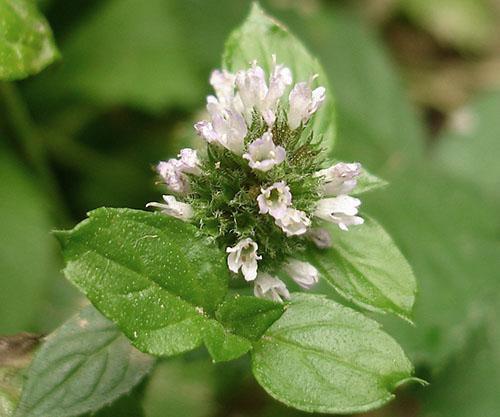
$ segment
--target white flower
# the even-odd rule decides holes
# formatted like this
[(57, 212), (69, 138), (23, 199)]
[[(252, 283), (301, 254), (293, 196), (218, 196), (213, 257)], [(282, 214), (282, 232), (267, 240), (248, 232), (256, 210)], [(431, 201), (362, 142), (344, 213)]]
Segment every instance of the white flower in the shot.
[(237, 273), (240, 267), (246, 281), (250, 281), (255, 280), (257, 273), (257, 261), (261, 259), (261, 256), (257, 255), (258, 245), (251, 238), (246, 238), (241, 240), (233, 247), (226, 248), (226, 252), (229, 253), (227, 260), (228, 266), (232, 272)]
[(324, 249), (332, 247), (332, 241), (330, 233), (326, 229), (322, 228), (315, 228), (308, 230), (307, 235), (319, 249)]
[(277, 65), (275, 55), (273, 55), (273, 68), (269, 80), (269, 88), (266, 82), (265, 73), (263, 69), (254, 60), (250, 69), (238, 71), (236, 75), (236, 84), (238, 88), (238, 94), (245, 108), (245, 113), (249, 123), (253, 108), (260, 112), (266, 123), (270, 126), (274, 124), (276, 117), (275, 113), (278, 105), (279, 100), (284, 93), (287, 86), (292, 83), (292, 75), (290, 69), (282, 65)]
[(188, 204), (181, 202), (177, 201), (175, 197), (167, 195), (163, 195), (163, 198), (166, 204), (159, 203), (155, 202), (148, 203), (145, 207), (153, 207), (160, 208), (163, 213), (170, 216), (177, 218), (184, 221), (188, 221), (193, 215), (193, 211), (192, 207)]
[(178, 155), (179, 159), (179, 166), (181, 171), (184, 172), (196, 175), (200, 175), (201, 173), (200, 165), (200, 161), (197, 155), (197, 151), (189, 148), (183, 148)]
[(339, 228), (346, 231), (348, 230), (348, 226), (363, 224), (364, 220), (360, 217), (356, 216), (358, 212), (358, 208), (361, 203), (359, 199), (345, 195), (341, 195), (334, 198), (327, 198), (319, 201), (314, 214), (319, 218), (333, 223), (338, 224)]
[(309, 289), (315, 284), (319, 281), (319, 272), (314, 266), (307, 262), (300, 261), (295, 259), (290, 259), (285, 263), (284, 268), (286, 273), (300, 286), (305, 289)]
[(286, 215), (289, 206), (292, 200), (292, 196), (290, 192), (290, 188), (287, 186), (285, 181), (281, 181), (276, 183), (265, 189), (261, 188), (261, 193), (257, 198), (257, 200), (261, 214), (265, 214), (268, 213), (276, 219), (280, 218)]
[(315, 176), (322, 177), (324, 182), (323, 185), (322, 190), (325, 195), (330, 195), (335, 196), (349, 193), (357, 186), (357, 178), (361, 173), (361, 163), (346, 163), (340, 162), (326, 169), (321, 170), (316, 173)]
[(298, 210), (289, 207), (286, 212), (284, 216), (275, 220), (276, 225), (280, 227), (286, 234), (288, 236), (301, 235), (305, 233), (310, 225), (311, 221), (303, 211)]
[(224, 105), (230, 107), (234, 98), (235, 75), (231, 73), (226, 70), (214, 70), (211, 75), (210, 79), (210, 83), (213, 87), (216, 93), (218, 100)]
[(247, 134), (247, 128), (245, 120), (241, 114), (233, 108), (226, 108), (213, 96), (207, 96), (207, 109), (211, 116), (211, 129), (197, 130), (201, 133), (207, 133), (207, 136), (202, 136), (210, 142), (216, 141), (223, 146), (236, 154), (241, 155), (244, 149), (244, 139)]
[(167, 161), (160, 161), (157, 166), (156, 169), (158, 173), (166, 185), (168, 189), (173, 192), (183, 194), (189, 192), (190, 188), (189, 183), (187, 177), (183, 173), (180, 161), (175, 159), (171, 159)]
[(284, 161), (286, 155), (286, 151), (283, 147), (275, 145), (272, 139), (272, 134), (269, 132), (265, 132), (262, 137), (255, 140), (248, 146), (248, 152), (242, 156), (249, 161), (249, 166), (253, 169), (266, 172), (273, 168), (276, 165)]
[(319, 87), (314, 90), (311, 89), (310, 84), (312, 82), (300, 82), (295, 85), (289, 95), (289, 101), (288, 124), (291, 129), (296, 129), (303, 123), (307, 122), (318, 109), (325, 99), (325, 87)]
[(290, 300), (290, 294), (284, 282), (277, 278), (266, 273), (259, 273), (254, 285), (254, 293), (256, 297), (269, 299), (276, 302), (283, 302), (283, 299)]

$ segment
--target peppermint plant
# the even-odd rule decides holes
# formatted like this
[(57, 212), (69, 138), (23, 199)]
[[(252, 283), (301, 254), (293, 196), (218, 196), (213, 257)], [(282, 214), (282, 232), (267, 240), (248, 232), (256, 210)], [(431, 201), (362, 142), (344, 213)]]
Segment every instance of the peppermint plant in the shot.
[[(89, 217), (72, 230), (56, 232), (66, 261), (65, 274), (107, 319), (88, 309), (59, 332), (61, 336), (108, 331), (112, 340), (118, 340), (124, 364), (132, 358), (135, 375), (127, 375), (131, 387), (152, 367), (153, 358), (129, 353), (111, 326), (115, 325), (140, 352), (159, 357), (169, 357), (204, 346), (214, 362), (230, 361), (250, 353), (253, 373), (259, 384), (274, 398), (292, 407), (309, 412), (352, 413), (375, 409), (393, 398), (397, 386), (413, 379), (413, 367), (401, 348), (367, 312), (390, 313), (409, 321), (417, 287), (410, 267), (387, 233), (375, 221), (359, 213), (363, 193), (386, 184), (366, 171), (359, 161), (337, 162), (334, 151), (335, 127), (333, 95), (320, 64), (288, 30), (254, 5), (248, 18), (227, 40), (221, 68), (213, 71), (209, 78), (215, 93), (207, 97), (206, 117), (194, 125), (193, 136), (198, 135), (197, 149), (183, 148), (176, 157), (156, 163), (156, 174), (163, 190), (163, 201), (147, 203), (148, 211), (123, 208), (100, 208), (89, 213)], [(60, 383), (44, 394), (36, 381), (28, 384), (19, 403), (20, 416), (67, 415), (53, 393), (60, 393)], [(31, 372), (48, 372), (47, 360), (39, 359)], [(97, 409), (89, 400), (76, 408), (79, 414)], [(54, 365), (63, 379), (74, 372), (59, 363)], [(88, 371), (84, 383), (99, 385), (98, 393), (107, 392), (103, 380), (88, 382)], [(81, 340), (91, 361), (90, 336)], [(50, 356), (58, 344), (53, 341), (43, 354)], [(105, 339), (109, 357), (115, 357)], [(127, 391), (119, 386), (116, 397)]]

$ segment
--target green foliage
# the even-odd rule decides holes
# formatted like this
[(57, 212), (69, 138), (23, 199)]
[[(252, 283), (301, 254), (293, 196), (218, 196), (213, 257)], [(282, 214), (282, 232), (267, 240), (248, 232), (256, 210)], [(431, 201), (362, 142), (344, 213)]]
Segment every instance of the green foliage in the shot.
[(284, 308), (283, 304), (273, 302), (269, 300), (261, 299), (251, 296), (241, 296), (237, 296), (229, 299), (220, 305), (216, 313), (217, 319), (227, 328), (232, 332), (252, 340), (258, 340), (271, 324), (274, 322), (283, 314)]
[(85, 293), (98, 309), (117, 323), (139, 349), (157, 355), (171, 355), (195, 348), (201, 344), (203, 329), (226, 293), (229, 274), (221, 252), (197, 236), (195, 228), (181, 221), (163, 215), (125, 209), (98, 209), (89, 214), (90, 218), (70, 232), (61, 232), (57, 234), (62, 244), (66, 264), (65, 275)]
[(500, 200), (500, 168), (498, 162), (498, 156), (500, 152), (500, 124), (498, 120), (498, 111), (500, 104), (500, 91), (482, 94), (471, 103), (453, 114), (448, 127), (441, 135), (433, 158), (448, 171), (464, 181), (482, 189), (488, 194)]
[(323, 279), (327, 281), (337, 292), (350, 301), (370, 310), (393, 313), (411, 321), (411, 314), (416, 292), (416, 281), (410, 266), (390, 237), (378, 223), (371, 219), (365, 217), (365, 223), (361, 226), (345, 232), (333, 227), (329, 228), (333, 243), (332, 248), (321, 250), (313, 248), (308, 251), (308, 258), (319, 270)]
[(241, 27), (235, 30), (230, 36), (226, 43), (223, 58), (223, 66), (230, 71), (234, 71), (247, 67), (249, 63), (256, 59), (268, 74), (272, 64), (272, 55), (276, 53), (277, 61), (284, 64), (291, 69), (295, 82), (302, 81), (308, 81), (312, 75), (318, 74), (317, 83), (325, 87), (327, 91), (327, 97), (321, 108), (316, 114), (313, 122), (306, 131), (306, 135), (313, 131), (315, 135), (322, 137), (322, 144), (328, 151), (333, 147), (335, 136), (335, 124), (333, 99), (327, 78), (320, 64), (307, 50), (288, 30), (284, 25), (265, 14), (258, 4), (254, 2), (250, 14)]
[(154, 359), (134, 349), (110, 321), (104, 319), (93, 307), (87, 307), (57, 330), (50, 335), (36, 355), (27, 373), (27, 378), (19, 405), (15, 413), (18, 417), (65, 417), (76, 416), (89, 411), (95, 411), (131, 390), (151, 369)]
[(0, 4), (0, 79), (5, 80), (20, 79), (39, 72), (59, 57), (59, 53), (54, 43), (51, 30), (47, 22), (38, 10), (35, 2), (31, 0), (3, 0)]
[[(58, 274), (53, 246), (49, 234), (51, 222), (45, 197), (33, 182), (33, 179), (22, 165), (6, 147), (0, 145), (0, 192), (2, 196), (0, 200), (0, 215), (2, 227), (0, 243), (0, 333), (39, 330), (37, 316), (47, 297), (47, 290)], [(28, 255), (26, 248), (30, 248)]]
[(350, 309), (320, 296), (297, 294), (283, 316), (268, 329), (262, 338), (255, 346), (252, 357), (254, 375), (268, 393), (288, 405), (308, 412), (339, 413), (351, 413), (364, 411), (381, 405), (393, 398), (392, 389), (409, 379), (412, 372), (412, 366), (397, 343), (379, 328), (376, 322)]

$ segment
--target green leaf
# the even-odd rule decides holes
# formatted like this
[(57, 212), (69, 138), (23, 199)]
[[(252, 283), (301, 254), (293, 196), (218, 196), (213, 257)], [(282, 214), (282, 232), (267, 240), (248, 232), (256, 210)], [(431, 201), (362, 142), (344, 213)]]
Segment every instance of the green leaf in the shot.
[(491, 195), (500, 200), (500, 167), (498, 163), (498, 158), (500, 154), (500, 121), (498, 115), (498, 111), (500, 104), (500, 92), (491, 92), (480, 96), (470, 104), (455, 112), (451, 117), (451, 122), (446, 130), (439, 136), (434, 156), (437, 163), (442, 164), (445, 169), (460, 178), (482, 189)]
[(193, 349), (201, 344), (204, 330), (208, 323), (207, 316), (211, 316), (226, 294), (229, 276), (223, 253), (198, 235), (194, 226), (162, 214), (126, 209), (100, 208), (89, 213), (89, 218), (69, 232), (59, 232), (58, 236), (61, 241), (66, 262), (65, 273), (69, 280), (79, 287), (99, 310), (117, 324), (140, 350), (157, 355), (172, 355)]
[(365, 223), (361, 226), (351, 228), (347, 233), (336, 227), (329, 227), (333, 244), (331, 248), (321, 250), (311, 247), (307, 253), (307, 258), (321, 272), (321, 278), (325, 280), (342, 296), (360, 306), (369, 310), (393, 313), (411, 322), (411, 314), (416, 292), (416, 281), (410, 266), (391, 238), (377, 222), (365, 216)]
[(198, 105), (203, 96), (205, 77), (197, 72), (196, 56), (192, 55), (184, 39), (190, 33), (184, 34), (185, 28), (175, 16), (174, 2), (162, 0), (111, 0), (102, 2), (72, 31), (61, 47), (65, 58), (60, 68), (38, 84), (36, 93), (44, 92), (56, 98), (79, 96), (88, 101), (103, 105), (127, 104), (158, 113), (166, 106), (185, 107)]
[(54, 43), (50, 26), (37, 9), (36, 2), (32, 0), (3, 0), (0, 4), (0, 79), (9, 80), (24, 78), (39, 72), (59, 57), (59, 53)]
[(54, 246), (50, 236), (51, 223), (46, 199), (33, 178), (28, 175), (21, 162), (14, 157), (5, 147), (0, 145), (0, 212), (2, 223), (0, 245), (0, 333), (14, 333), (22, 331), (39, 331), (39, 313), (48, 297), (46, 291), (58, 275)]
[(362, 168), (361, 173), (357, 180), (357, 184), (354, 190), (349, 194), (356, 196), (368, 192), (376, 190), (385, 187), (389, 184), (385, 180), (381, 179), (367, 171), (365, 168)]
[(428, 163), (424, 163), (404, 171), (391, 181), (391, 185), (383, 193), (367, 194), (362, 202), (370, 214), (377, 217), (395, 240), (411, 264), (418, 279), (418, 292), (413, 315), (415, 326), (384, 319), (384, 327), (400, 341), (412, 359), (428, 366), (435, 372), (465, 346), (470, 335), (484, 320), (484, 315), (491, 305), (491, 299), (495, 297), (500, 267), (500, 240), (497, 235), (500, 228), (499, 207), (477, 187), (452, 177), (442, 170)]
[(397, 343), (379, 328), (378, 323), (351, 309), (319, 296), (295, 294), (289, 307), (280, 319), (269, 328), (260, 341), (255, 344), (253, 354), (253, 372), (258, 381), (270, 395), (290, 406), (309, 412), (338, 413), (351, 413), (369, 410), (382, 405), (394, 397), (391, 392), (399, 385), (409, 379), (412, 372), (412, 366)]
[[(496, 417), (500, 408), (500, 397), (498, 393), (498, 384), (500, 380), (500, 329), (498, 325), (498, 316), (500, 312), (500, 305), (496, 306), (482, 327), (474, 333), (465, 350), (458, 355), (439, 375), (432, 383), (422, 399), (423, 405), (421, 415), (425, 417), (468, 417), (472, 416), (491, 417)], [(497, 290), (496, 295), (498, 301), (498, 294)]]
[(252, 347), (251, 342), (242, 337), (232, 334), (216, 321), (212, 320), (209, 325), (205, 328), (204, 335), (204, 342), (214, 362), (218, 362), (234, 360), (248, 352)]
[(254, 2), (250, 14), (241, 27), (235, 30), (227, 40), (223, 57), (223, 66), (233, 72), (247, 67), (255, 59), (269, 73), (272, 63), (272, 54), (276, 55), (278, 63), (283, 63), (291, 69), (295, 82), (308, 81), (313, 75), (318, 74), (317, 85), (323, 85), (327, 90), (327, 98), (313, 118), (313, 123), (309, 124), (309, 129), (314, 131), (315, 135), (322, 135), (323, 144), (325, 148), (329, 149), (333, 147), (335, 136), (335, 123), (333, 98), (328, 84), (328, 80), (320, 64), (307, 50), (298, 39), (293, 36), (284, 25), (265, 14), (258, 4)]
[(217, 319), (228, 329), (235, 334), (242, 336), (251, 340), (258, 340), (264, 333), (284, 312), (284, 305), (280, 303), (276, 303), (269, 300), (262, 299), (251, 296), (236, 296), (220, 305), (216, 313)]
[(50, 335), (36, 355), (28, 371), (21, 399), (15, 416), (24, 417), (68, 417), (99, 409), (129, 391), (148, 373), (155, 361), (149, 356), (143, 354), (132, 347), (129, 342), (113, 324), (104, 318), (93, 307), (87, 307)]
[(204, 356), (203, 359), (187, 360), (180, 358), (170, 359), (157, 365), (148, 382), (145, 393), (143, 404), (146, 417), (177, 417), (181, 416), (198, 417), (207, 417), (215, 415), (218, 410), (215, 391), (216, 382), (214, 372), (215, 368)]

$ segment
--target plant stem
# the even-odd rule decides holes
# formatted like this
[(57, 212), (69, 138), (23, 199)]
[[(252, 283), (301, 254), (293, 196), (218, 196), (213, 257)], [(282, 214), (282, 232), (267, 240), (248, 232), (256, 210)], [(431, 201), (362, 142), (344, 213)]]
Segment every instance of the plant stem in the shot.
[(19, 91), (13, 83), (2, 82), (0, 85), (0, 98), (3, 103), (4, 110), (6, 115), (7, 122), (15, 137), (32, 166), (37, 175), (37, 177), (48, 196), (50, 206), (55, 222), (58, 226), (67, 225), (70, 221), (70, 217), (67, 211), (66, 206), (60, 193), (59, 187), (51, 169), (47, 157), (42, 138)]

